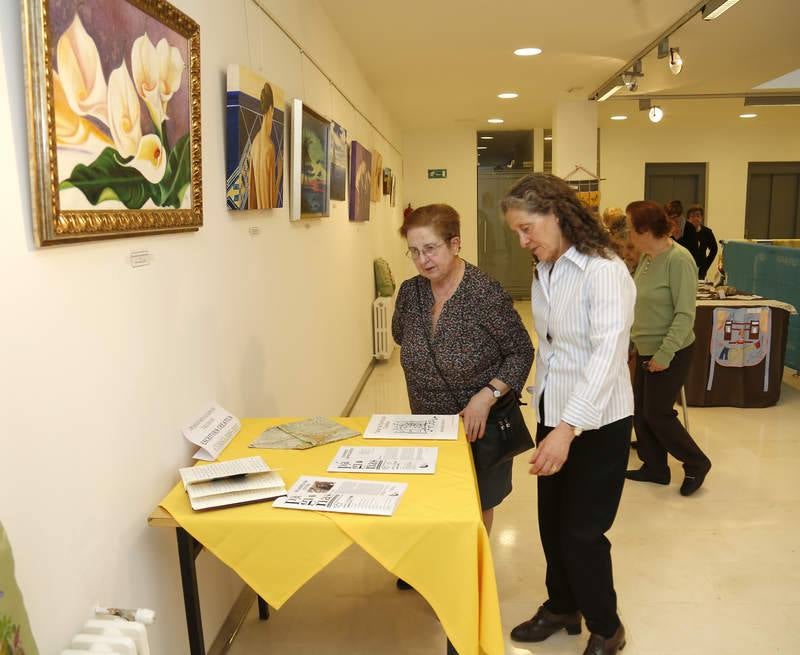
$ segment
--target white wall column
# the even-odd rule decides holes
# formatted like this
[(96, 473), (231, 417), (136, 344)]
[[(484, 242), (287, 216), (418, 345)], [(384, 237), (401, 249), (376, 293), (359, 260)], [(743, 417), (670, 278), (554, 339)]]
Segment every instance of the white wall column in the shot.
[(597, 134), (598, 122), (596, 102), (585, 100), (571, 100), (557, 102), (553, 114), (553, 174), (562, 177), (568, 174), (579, 164), (593, 173), (597, 173)]
[(544, 128), (536, 127), (533, 131), (533, 171), (540, 173), (544, 171)]

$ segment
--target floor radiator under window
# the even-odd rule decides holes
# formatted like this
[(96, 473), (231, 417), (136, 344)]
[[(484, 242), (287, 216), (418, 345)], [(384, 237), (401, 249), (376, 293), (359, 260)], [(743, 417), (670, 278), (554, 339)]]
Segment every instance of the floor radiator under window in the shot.
[(394, 346), (394, 341), (391, 334), (391, 322), (393, 310), (393, 298), (389, 297), (379, 297), (373, 301), (373, 354), (376, 359), (387, 359), (391, 356)]

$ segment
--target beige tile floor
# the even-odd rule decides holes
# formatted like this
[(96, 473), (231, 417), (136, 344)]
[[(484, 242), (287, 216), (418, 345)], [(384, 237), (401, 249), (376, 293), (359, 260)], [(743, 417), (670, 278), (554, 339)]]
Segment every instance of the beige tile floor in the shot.
[[(689, 420), (695, 438), (715, 464), (705, 486), (691, 499), (677, 494), (683, 473), (673, 461), (673, 485), (666, 487), (637, 483), (626, 484), (617, 521), (610, 533), (620, 611), (629, 635), (625, 655), (753, 655), (800, 654), (800, 383), (787, 375), (779, 405), (768, 409), (689, 408)], [(342, 655), (381, 654), (444, 655), (444, 636), (433, 612), (417, 593), (396, 591), (393, 577), (357, 547), (351, 547), (261, 625), (252, 612), (230, 652), (234, 655)], [(536, 484), (520, 456), (514, 468), (514, 492), (498, 509), (491, 537), (505, 634), (532, 614), (544, 596), (544, 561), (539, 544), (535, 512)], [(377, 365), (352, 415), (409, 411), (397, 350), (390, 361)], [(583, 653), (587, 633), (571, 638), (563, 632), (538, 645), (506, 643), (507, 655)], [(530, 303), (518, 303), (519, 311), (529, 326)], [(634, 453), (630, 465), (639, 465)]]

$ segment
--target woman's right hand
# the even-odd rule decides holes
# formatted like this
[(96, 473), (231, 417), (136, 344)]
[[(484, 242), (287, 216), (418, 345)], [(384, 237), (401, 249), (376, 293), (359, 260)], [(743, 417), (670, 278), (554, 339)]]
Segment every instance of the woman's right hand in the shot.
[(573, 428), (562, 421), (539, 444), (530, 460), (531, 466), (530, 471), (531, 475), (549, 476), (559, 472), (568, 458), (571, 442), (575, 437)]

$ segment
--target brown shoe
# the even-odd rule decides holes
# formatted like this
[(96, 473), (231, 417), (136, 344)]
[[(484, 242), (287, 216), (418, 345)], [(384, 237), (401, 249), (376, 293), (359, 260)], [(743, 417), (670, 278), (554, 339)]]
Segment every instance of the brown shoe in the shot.
[(610, 638), (605, 638), (601, 635), (593, 633), (591, 635), (583, 655), (615, 655), (625, 647), (626, 643), (624, 626), (620, 624), (614, 635)]
[(574, 636), (581, 632), (581, 616), (579, 612), (564, 614), (556, 614), (549, 611), (542, 605), (531, 619), (520, 624), (511, 631), (511, 638), (516, 641), (523, 642), (539, 642), (543, 641), (556, 632), (562, 629), (566, 629), (567, 633)]

